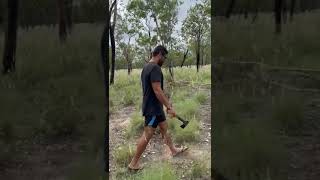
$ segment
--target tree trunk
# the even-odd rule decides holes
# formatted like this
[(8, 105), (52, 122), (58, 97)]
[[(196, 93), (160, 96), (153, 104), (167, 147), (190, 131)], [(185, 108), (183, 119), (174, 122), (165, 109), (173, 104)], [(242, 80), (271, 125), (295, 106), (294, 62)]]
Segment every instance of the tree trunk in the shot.
[(200, 60), (200, 38), (197, 39), (197, 44), (196, 57), (197, 71), (198, 72), (199, 72)]
[(285, 24), (287, 20), (287, 1), (285, 0), (283, 0), (283, 9), (282, 13), (283, 19), (283, 23)]
[(111, 46), (112, 52), (111, 65), (111, 69), (110, 84), (114, 84), (114, 80), (115, 66), (115, 36), (114, 34), (116, 22), (117, 10), (117, 0), (115, 0), (114, 10), (113, 23), (111, 27), (110, 28), (110, 34)]
[(234, 7), (235, 1), (236, 0), (230, 0), (229, 6), (228, 6), (225, 17), (228, 18), (230, 18), (231, 15)]
[(127, 67), (128, 75), (130, 75), (131, 69), (132, 68), (131, 65), (131, 61), (130, 60), (128, 47), (124, 49), (124, 55), (127, 62)]
[(254, 23), (256, 20), (258, 16), (258, 7), (257, 9), (256, 7), (255, 12), (252, 19), (252, 23)]
[(111, 26), (110, 28), (110, 32), (111, 48), (112, 51), (111, 54), (112, 52), (111, 57), (111, 71), (110, 80), (110, 84), (113, 84), (114, 82), (115, 65), (115, 40), (114, 31), (114, 27)]
[(248, 17), (248, 10), (246, 9), (244, 9), (244, 19), (247, 19)]
[(109, 117), (109, 77), (109, 61), (107, 61), (108, 58), (106, 57), (109, 57), (109, 50), (108, 46), (109, 38), (108, 34), (109, 28), (109, 21), (107, 21), (107, 25), (104, 28), (103, 34), (101, 40), (101, 46), (100, 44), (101, 50), (101, 60), (102, 64), (104, 85), (105, 93), (105, 106), (106, 116), (105, 121), (104, 140), (103, 138), (104, 144), (103, 156), (104, 158), (104, 171), (108, 173), (109, 171), (109, 158), (107, 153), (104, 152), (107, 152), (109, 149), (109, 129), (107, 125), (108, 123), (107, 121)]
[(181, 66), (182, 68), (183, 66), (183, 65), (186, 59), (188, 52), (188, 48), (187, 50), (184, 54), (183, 60)]
[(7, 25), (5, 33), (4, 49), (3, 60), (3, 74), (6, 74), (10, 72), (14, 72), (15, 71), (16, 53), (17, 33), (18, 25), (18, 8), (19, 1), (17, 0), (8, 0), (8, 10)]
[(58, 0), (58, 11), (59, 27), (59, 34), (60, 42), (65, 42), (67, 36), (67, 32), (66, 25), (67, 27), (66, 22), (67, 24), (65, 9), (66, 9), (65, 6), (65, 1), (63, 0)]
[(66, 3), (67, 1), (66, 8), (67, 6), (66, 10), (66, 14), (67, 28), (69, 34), (71, 34), (73, 24), (72, 23), (73, 4), (73, 0), (67, 0)]
[(282, 3), (284, 1), (280, 0), (275, 0), (275, 9), (274, 7), (275, 15), (275, 32), (276, 34), (280, 34), (281, 32), (281, 19)]
[(306, 10), (305, 2), (306, 4), (305, 0), (300, 0), (300, 8), (301, 12), (305, 12)]
[(205, 65), (204, 64), (204, 47), (202, 47), (201, 50), (201, 57), (200, 55), (201, 59), (201, 66)]
[(297, 0), (291, 0), (290, 14), (290, 21), (293, 21), (293, 17), (295, 9), (296, 1)]

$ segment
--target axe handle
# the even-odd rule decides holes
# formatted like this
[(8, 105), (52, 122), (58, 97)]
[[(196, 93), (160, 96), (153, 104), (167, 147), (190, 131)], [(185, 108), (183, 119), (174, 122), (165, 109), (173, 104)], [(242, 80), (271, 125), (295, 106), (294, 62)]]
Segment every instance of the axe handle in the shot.
[(177, 114), (176, 116), (180, 121), (185, 122), (187, 121), (185, 120), (179, 116)]

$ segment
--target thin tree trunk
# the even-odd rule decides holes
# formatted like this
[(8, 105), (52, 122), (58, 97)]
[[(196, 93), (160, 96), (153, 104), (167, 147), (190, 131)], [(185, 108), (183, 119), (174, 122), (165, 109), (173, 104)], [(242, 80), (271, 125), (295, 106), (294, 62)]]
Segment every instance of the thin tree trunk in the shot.
[(244, 9), (244, 19), (247, 19), (248, 17), (248, 10), (246, 9)]
[(254, 23), (256, 20), (258, 16), (258, 7), (257, 9), (256, 7), (255, 12), (252, 19), (252, 23)]
[(71, 34), (72, 30), (72, 25), (73, 27), (72, 21), (73, 5), (73, 0), (67, 0), (66, 10), (66, 14), (67, 28), (69, 34)]
[(111, 71), (110, 84), (114, 84), (114, 80), (115, 66), (115, 36), (114, 32), (116, 23), (117, 9), (117, 0), (115, 0), (114, 10), (113, 23), (111, 27), (110, 28), (110, 33), (111, 47), (112, 51), (111, 66), (112, 64), (111, 68)]
[(275, 15), (275, 32), (276, 34), (280, 34), (281, 32), (281, 22), (282, 24), (281, 19), (282, 3), (284, 1), (280, 0), (275, 0), (275, 9), (274, 7)]
[(198, 37), (197, 42), (196, 58), (197, 70), (197, 72), (199, 72), (200, 60), (200, 37)]
[(290, 14), (290, 21), (293, 21), (293, 17), (295, 9), (296, 1), (297, 0), (291, 0)]
[(189, 50), (187, 49), (188, 50), (184, 53), (183, 60), (181, 66), (182, 68), (185, 61)]
[(151, 17), (155, 18), (154, 19), (155, 24), (156, 23), (157, 32), (157, 36), (160, 43), (165, 46), (164, 42), (162, 41), (164, 40), (160, 32), (160, 29), (157, 18), (155, 13), (153, 13)]
[(109, 61), (107, 61), (109, 54), (109, 50), (108, 46), (109, 38), (108, 34), (109, 28), (109, 21), (107, 21), (107, 25), (105, 26), (101, 40), (101, 58), (103, 70), (103, 75), (105, 94), (105, 104), (106, 116), (105, 121), (104, 140), (103, 138), (104, 144), (103, 156), (104, 158), (104, 170), (107, 174), (109, 171), (109, 158), (107, 153), (106, 153), (109, 149), (109, 132), (108, 123), (107, 121), (109, 117), (109, 70)]
[(113, 27), (110, 27), (110, 32), (111, 48), (112, 53), (111, 56), (111, 71), (110, 80), (110, 84), (113, 84), (114, 83), (114, 79), (115, 65), (115, 44), (114, 29)]
[(15, 71), (16, 53), (17, 33), (18, 25), (18, 11), (19, 5), (18, 7), (19, 1), (17, 0), (8, 0), (8, 12), (7, 25), (5, 35), (4, 49), (3, 60), (3, 74), (6, 74), (10, 72), (14, 72)]
[(65, 10), (66, 8), (65, 9), (65, 4), (64, 0), (58, 0), (58, 11), (59, 27), (59, 34), (60, 42), (65, 42), (67, 36), (67, 32), (66, 25), (67, 27), (66, 23), (67, 23)]
[(201, 51), (201, 57), (200, 55), (201, 59), (201, 64), (203, 67), (204, 63), (204, 48), (202, 46)]
[(236, 0), (230, 0), (229, 6), (228, 6), (225, 17), (228, 18), (230, 18), (231, 15), (234, 7), (235, 1)]
[(283, 9), (282, 13), (283, 19), (283, 23), (285, 24), (287, 20), (287, 1), (285, 0), (283, 0)]

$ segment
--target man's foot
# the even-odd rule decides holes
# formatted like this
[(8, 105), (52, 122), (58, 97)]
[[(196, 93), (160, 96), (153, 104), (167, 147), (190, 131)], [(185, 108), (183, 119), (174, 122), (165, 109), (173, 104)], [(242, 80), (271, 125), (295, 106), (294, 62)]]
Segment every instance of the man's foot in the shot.
[(135, 166), (133, 166), (130, 164), (128, 165), (128, 169), (134, 171), (138, 171), (143, 169), (144, 167), (137, 163)]
[(175, 152), (172, 152), (172, 156), (174, 157), (182, 153), (188, 149), (188, 147), (184, 146), (180, 147), (182, 148), (176, 148)]

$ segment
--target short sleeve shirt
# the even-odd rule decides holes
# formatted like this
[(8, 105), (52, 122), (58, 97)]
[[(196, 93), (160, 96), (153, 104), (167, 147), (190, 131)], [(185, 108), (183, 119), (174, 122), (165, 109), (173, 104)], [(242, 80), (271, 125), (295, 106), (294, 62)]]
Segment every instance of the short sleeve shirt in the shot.
[(148, 63), (144, 65), (141, 75), (141, 78), (143, 94), (142, 110), (143, 116), (152, 115), (163, 115), (164, 117), (163, 105), (157, 98), (153, 90), (152, 86), (152, 82), (160, 82), (161, 84), (161, 88), (163, 91), (163, 75), (160, 66), (154, 63)]

